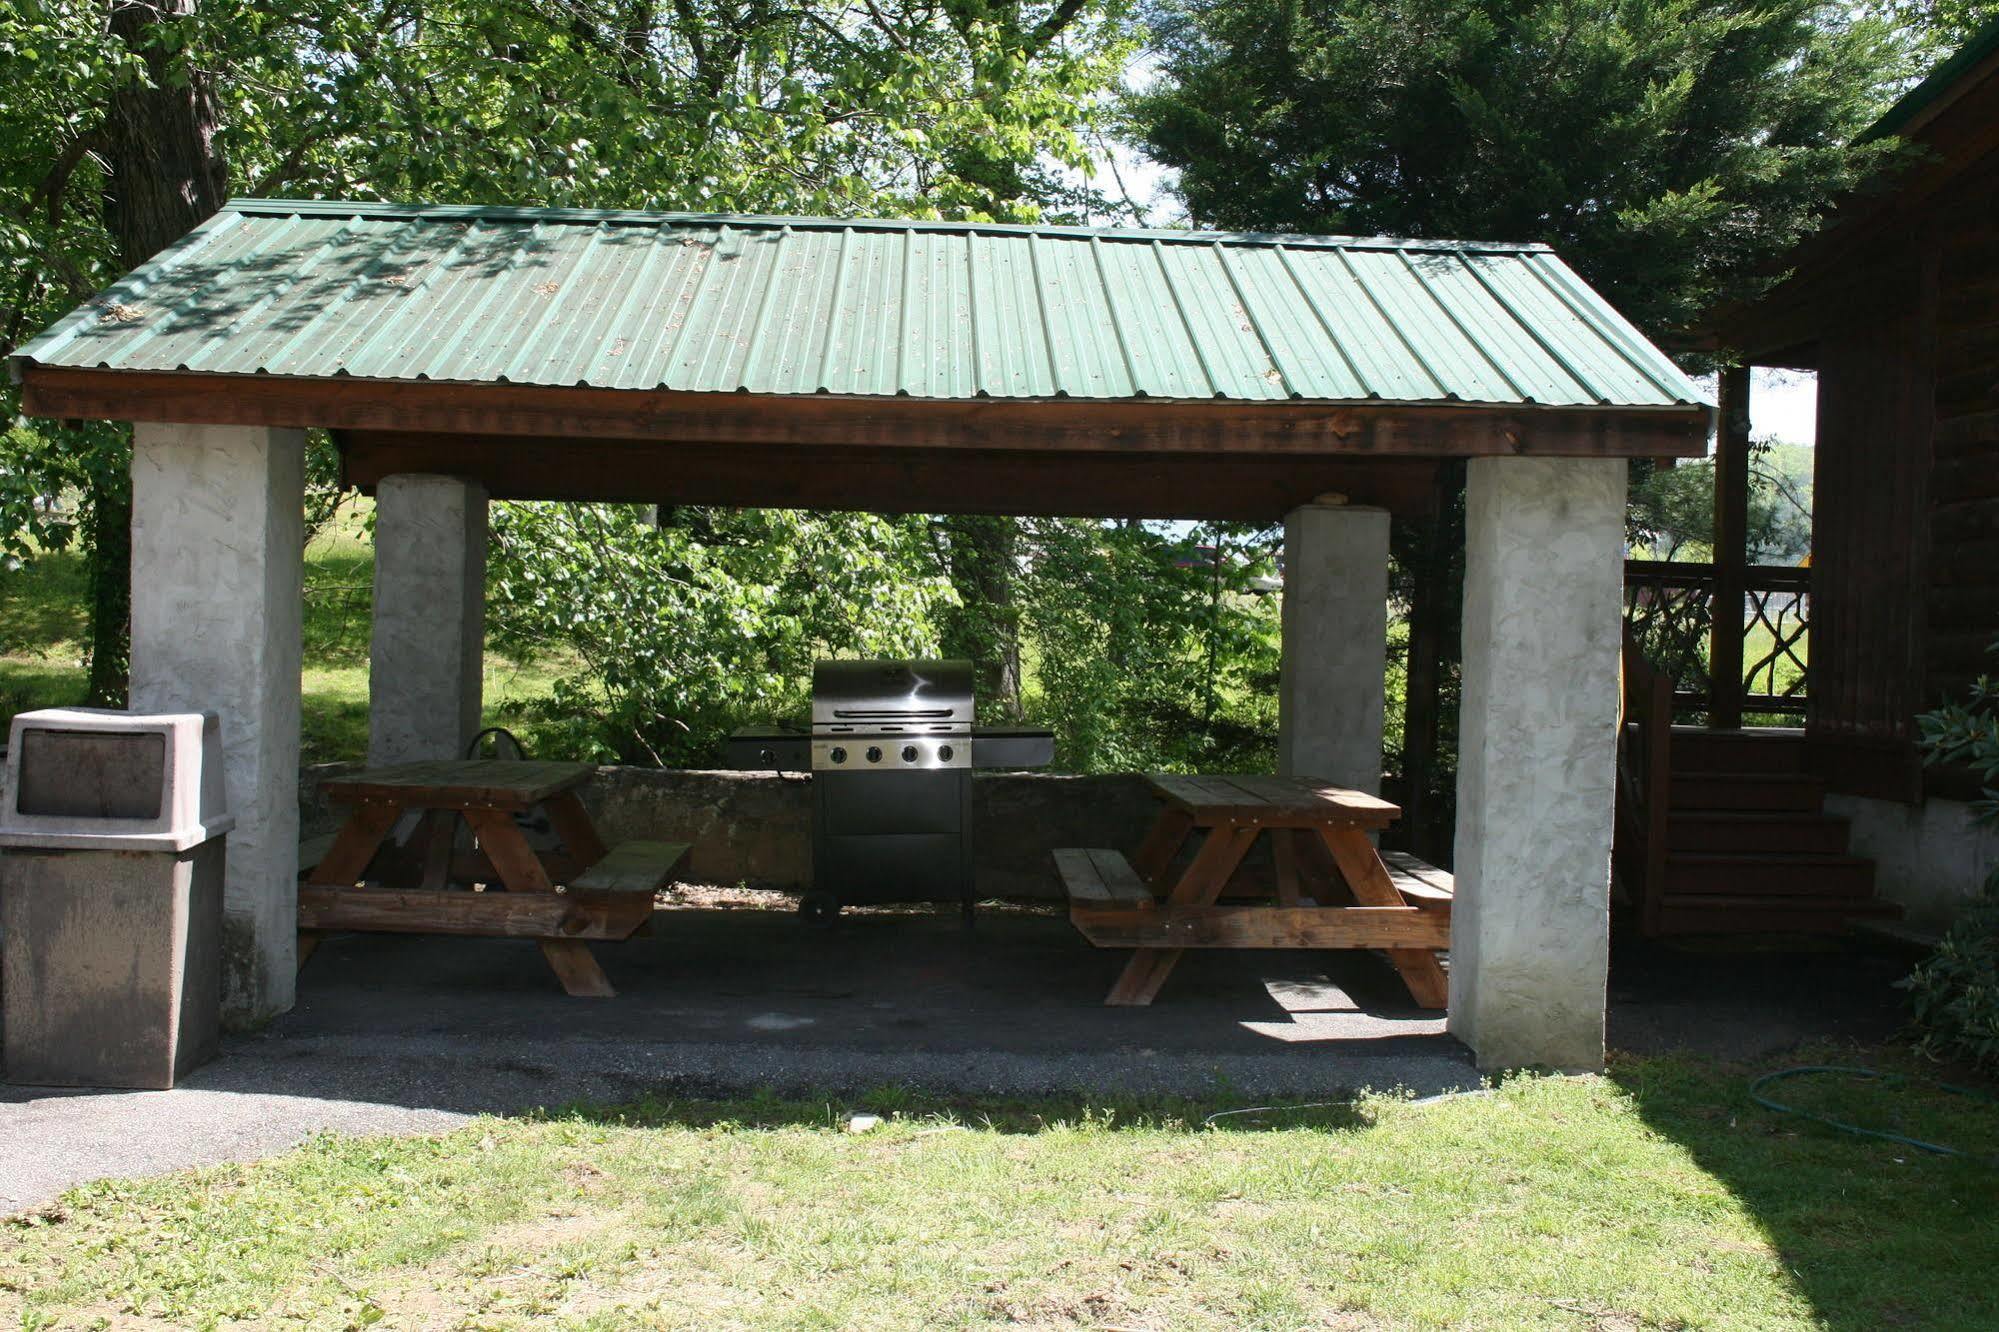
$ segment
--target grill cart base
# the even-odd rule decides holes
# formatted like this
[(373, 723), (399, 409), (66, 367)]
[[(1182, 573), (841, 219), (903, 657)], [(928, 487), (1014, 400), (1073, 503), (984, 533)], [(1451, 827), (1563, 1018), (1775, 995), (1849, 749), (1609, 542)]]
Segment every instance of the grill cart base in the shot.
[(758, 727), (737, 732), (728, 740), (727, 765), (748, 770), (812, 772), (814, 882), (799, 909), (807, 921), (830, 924), (845, 905), (911, 902), (959, 902), (968, 922), (973, 912), (971, 770), (978, 767), (1029, 768), (1052, 762), (1053, 736), (1045, 730), (982, 731), (973, 726), (972, 666), (964, 660), (826, 661), (815, 665), (811, 727)]
[(920, 772), (814, 772), (813, 903), (801, 911), (809, 920), (831, 920), (843, 906), (909, 902), (958, 902), (968, 919), (973, 915), (972, 866), (973, 833), (970, 770), (961, 769)]

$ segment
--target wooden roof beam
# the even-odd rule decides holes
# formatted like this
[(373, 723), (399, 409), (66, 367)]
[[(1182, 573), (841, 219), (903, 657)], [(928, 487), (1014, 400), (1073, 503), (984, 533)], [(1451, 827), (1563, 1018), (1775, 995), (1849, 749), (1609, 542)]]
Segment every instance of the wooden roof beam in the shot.
[(480, 481), (499, 499), (548, 499), (870, 511), (1122, 518), (1170, 518), (1272, 522), (1327, 491), (1402, 514), (1428, 513), (1436, 504), (1435, 459), (1108, 453), (677, 443), (343, 431), (336, 433), (348, 482), (370, 491), (385, 477), (400, 473), (430, 473)]
[(1665, 457), (1701, 455), (1706, 447), (1708, 408), (1565, 407), (1357, 403), (1046, 399), (937, 400), (908, 397), (779, 396), (496, 384), (97, 370), (30, 365), (22, 368), (23, 409), (31, 415), (65, 419), (100, 419), (555, 438), (890, 448), (1304, 456), (1436, 457), (1509, 455)]

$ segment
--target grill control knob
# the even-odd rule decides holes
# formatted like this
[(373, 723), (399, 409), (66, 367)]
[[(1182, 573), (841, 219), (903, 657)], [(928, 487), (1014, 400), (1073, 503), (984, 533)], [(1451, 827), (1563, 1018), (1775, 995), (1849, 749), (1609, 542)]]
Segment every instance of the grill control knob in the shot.
[(828, 753), (829, 760), (835, 764), (841, 764), (845, 762), (847, 758), (847, 751), (842, 747), (835, 746)]
[(919, 750), (913, 745), (905, 745), (901, 751), (901, 758), (906, 763), (915, 763), (919, 756)]
[(871, 763), (877, 763), (883, 758), (882, 750), (876, 746), (870, 746), (866, 752), (866, 758)]
[(937, 751), (937, 757), (940, 762), (947, 763), (951, 761), (954, 755), (954, 748), (947, 744), (939, 747)]

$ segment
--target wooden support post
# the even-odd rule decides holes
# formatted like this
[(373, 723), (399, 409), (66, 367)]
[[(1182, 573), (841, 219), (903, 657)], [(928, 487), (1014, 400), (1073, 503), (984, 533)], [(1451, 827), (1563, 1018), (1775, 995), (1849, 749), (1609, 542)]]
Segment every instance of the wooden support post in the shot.
[(1746, 593), (1750, 425), (1750, 369), (1746, 366), (1725, 367), (1718, 376), (1718, 420), (1715, 471), (1714, 562), (1715, 579), (1711, 621), (1709, 726), (1718, 729), (1738, 728), (1742, 723), (1744, 627), (1742, 610)]
[(1456, 644), (1446, 642), (1459, 613), (1460, 591), (1454, 578), (1453, 553), (1462, 546), (1463, 534), (1451, 516), (1465, 480), (1462, 466), (1449, 465), (1439, 468), (1432, 514), (1412, 520), (1403, 552), (1411, 575), (1402, 750), (1403, 837), (1416, 854), (1431, 862), (1448, 860), (1452, 830), (1441, 821), (1439, 803), (1431, 798), (1440, 740), (1441, 688), (1446, 655), (1457, 658)]

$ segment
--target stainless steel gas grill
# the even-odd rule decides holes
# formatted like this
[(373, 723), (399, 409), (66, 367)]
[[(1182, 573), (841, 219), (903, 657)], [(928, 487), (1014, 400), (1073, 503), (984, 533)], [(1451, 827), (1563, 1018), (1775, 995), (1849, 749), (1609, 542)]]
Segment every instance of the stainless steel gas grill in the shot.
[(800, 909), (809, 920), (830, 921), (846, 904), (953, 900), (971, 915), (973, 825), (970, 774), (975, 767), (1037, 767), (1052, 761), (1052, 733), (1045, 731), (985, 731), (974, 727), (973, 667), (964, 660), (849, 661), (816, 663), (810, 731), (795, 727), (752, 728), (732, 735), (727, 751), (730, 767), (813, 773), (814, 882)]

